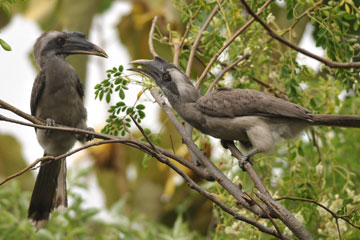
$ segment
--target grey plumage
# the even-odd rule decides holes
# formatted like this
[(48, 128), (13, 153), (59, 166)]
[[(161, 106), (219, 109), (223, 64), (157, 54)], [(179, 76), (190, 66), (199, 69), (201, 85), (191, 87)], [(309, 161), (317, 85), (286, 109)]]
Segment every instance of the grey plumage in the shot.
[[(87, 114), (83, 101), (84, 93), (83, 85), (80, 81), (74, 68), (64, 60), (68, 55), (75, 54), (89, 54), (107, 57), (106, 53), (100, 48), (85, 39), (85, 34), (74, 32), (69, 33), (65, 32), (52, 31), (43, 34), (39, 37), (34, 46), (34, 58), (41, 69), (34, 82), (31, 97), (31, 114), (41, 119), (46, 120), (47, 125), (59, 124), (83, 129), (87, 128), (86, 122)], [(42, 162), (39, 173), (36, 180), (28, 212), (28, 217), (34, 221), (37, 228), (41, 227), (47, 223), (50, 214), (53, 209), (62, 206), (67, 207), (66, 184), (66, 162), (64, 158), (58, 161), (52, 161)], [(84, 141), (84, 136), (79, 137), (71, 133), (56, 131), (41, 130), (37, 128), (36, 133), (38, 141), (44, 150), (44, 155), (58, 156), (69, 151), (77, 140)]]
[(145, 67), (141, 68), (130, 69), (152, 78), (163, 91), (172, 106), (184, 120), (199, 130), (204, 133), (223, 140), (238, 140), (244, 147), (253, 149), (250, 155), (257, 152), (266, 152), (271, 151), (276, 143), (281, 139), (288, 139), (296, 136), (307, 127), (311, 125), (320, 125), (350, 127), (360, 127), (360, 116), (328, 115), (324, 115), (312, 114), (311, 111), (298, 105), (272, 96), (265, 93), (253, 90), (231, 89), (224, 88), (216, 90), (209, 94), (201, 97), (197, 90), (184, 73), (174, 65), (159, 57), (155, 57), (155, 60), (136, 60), (131, 63)]

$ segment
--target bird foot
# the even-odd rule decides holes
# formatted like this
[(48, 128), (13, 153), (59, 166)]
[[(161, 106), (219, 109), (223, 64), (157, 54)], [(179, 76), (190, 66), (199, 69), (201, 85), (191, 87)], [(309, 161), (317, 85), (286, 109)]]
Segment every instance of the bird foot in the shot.
[[(92, 134), (86, 134), (85, 137), (86, 141), (90, 141), (94, 139), (94, 135)], [(88, 131), (95, 132), (95, 129), (91, 127), (87, 127), (86, 130)]]
[(250, 163), (252, 166), (253, 164), (251, 161), (250, 157), (260, 152), (256, 149), (254, 149), (249, 152), (243, 155), (239, 160), (239, 164), (240, 168), (244, 171), (246, 171), (245, 166), (244, 166), (246, 162)]
[(239, 166), (243, 171), (247, 171), (246, 170), (244, 166), (246, 162), (250, 163), (252, 166), (253, 164), (250, 158), (251, 156), (247, 154), (246, 154), (242, 156), (239, 161)]
[[(55, 120), (50, 118), (47, 118), (46, 121), (45, 125), (48, 126), (55, 126), (56, 124), (55, 125)], [(45, 135), (50, 135), (52, 132), (53, 131), (49, 129), (45, 129)]]
[[(88, 141), (90, 141), (94, 139), (94, 135), (92, 134), (75, 134), (75, 138), (79, 141), (83, 142)], [(88, 126), (85, 130), (93, 132), (95, 132), (94, 128), (89, 127)]]

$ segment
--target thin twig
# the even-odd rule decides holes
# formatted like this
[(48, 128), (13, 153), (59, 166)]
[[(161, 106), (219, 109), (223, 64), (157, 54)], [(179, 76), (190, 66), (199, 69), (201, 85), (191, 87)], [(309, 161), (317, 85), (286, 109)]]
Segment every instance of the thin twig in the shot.
[(215, 197), (214, 195), (202, 188), (195, 182), (183, 171), (178, 167), (167, 159), (160, 155), (156, 154), (153, 156), (158, 159), (161, 162), (167, 165), (180, 175), (180, 176), (184, 178), (190, 188), (195, 190), (205, 197), (213, 202), (218, 206), (224, 211), (235, 217), (235, 218), (239, 220), (247, 223), (250, 224), (258, 229), (263, 232), (271, 235), (281, 239), (290, 240), (291, 238), (287, 236), (282, 235), (272, 229), (268, 228), (253, 220), (247, 217), (242, 215), (235, 211), (231, 208)]
[(140, 131), (145, 138), (146, 140), (150, 145), (153, 150), (157, 152), (157, 149), (156, 148), (150, 140), (144, 130), (140, 125), (133, 117), (131, 114), (129, 115), (132, 120)]
[(344, 216), (340, 216), (335, 213), (328, 208), (322, 204), (316, 201), (317, 200), (303, 198), (287, 196), (283, 196), (275, 199), (273, 199), (277, 201), (284, 200), (289, 200), (302, 201), (312, 203), (322, 208), (330, 214), (336, 219), (341, 219), (346, 222), (353, 227), (359, 230), (360, 230), (360, 226), (358, 226), (354, 224), (346, 218)]
[(214, 80), (210, 87), (208, 89), (206, 93), (207, 94), (211, 92), (215, 87), (218, 81), (229, 71), (242, 61), (249, 58), (250, 54), (245, 54), (245, 55), (241, 57), (232, 63), (222, 70), (219, 74)]
[[(219, 50), (212, 58), (205, 68), (202, 73), (198, 79), (196, 83), (196, 87), (199, 88), (199, 87), (206, 76), (210, 69), (216, 61), (221, 54), (222, 54), (225, 49), (227, 49), (230, 44), (234, 42), (236, 38), (250, 26), (255, 20), (253, 17), (251, 20), (250, 20), (246, 23), (237, 31), (235, 33), (231, 38), (227, 40), (224, 44)], [(261, 15), (261, 14), (269, 4), (273, 2), (275, 0), (269, 0), (258, 10), (257, 15)]]
[(272, 218), (270, 214), (269, 215), (267, 211), (265, 211), (265, 210), (257, 201), (248, 194), (246, 193), (249, 198), (256, 204), (265, 212), (267, 213), (267, 216), (268, 218), (271, 222), (275, 228), (277, 232), (281, 239), (285, 239), (283, 237), (283, 235), (280, 230), (273, 218)]
[(319, 164), (322, 160), (321, 151), (316, 139), (316, 136), (315, 131), (312, 127), (311, 132), (311, 134), (313, 142), (313, 144), (317, 151), (318, 155), (318, 162)]
[(339, 236), (339, 240), (343, 239), (342, 238), (341, 235), (341, 231), (339, 225), (338, 218), (335, 219), (335, 220), (337, 228), (338, 236)]
[(99, 145), (103, 144), (107, 144), (117, 142), (119, 142), (119, 140), (103, 140), (105, 141), (98, 142), (94, 142), (81, 147), (69, 152), (65, 154), (60, 155), (56, 157), (52, 156), (45, 156), (36, 160), (32, 163), (23, 169), (14, 174), (11, 175), (7, 177), (2, 181), (0, 182), (0, 186), (12, 179), (19, 176), (23, 174), (29, 170), (33, 168), (39, 163), (46, 160), (57, 160), (62, 159), (74, 154), (75, 153), (83, 150), (90, 147)]
[[(191, 48), (190, 54), (189, 56), (188, 63), (186, 69), (186, 74), (189, 78), (195, 54), (195, 53), (200, 42), (202, 37), (202, 35), (205, 30), (208, 26), (212, 20), (214, 16), (215, 16), (219, 9), (219, 5), (217, 3), (214, 8), (203, 25), (202, 26)], [(219, 4), (221, 4), (223, 0), (221, 0)]]
[(176, 42), (173, 44), (174, 50), (173, 64), (176, 66), (179, 66), (179, 58), (181, 49), (180, 47), (180, 43), (178, 42)]
[(281, 221), (291, 230), (296, 237), (302, 240), (311, 240), (313, 239), (309, 232), (306, 230), (302, 224), (300, 224), (293, 214), (292, 214), (285, 208), (283, 206), (267, 195), (260, 192), (255, 192), (255, 195), (260, 199), (276, 213)]
[(190, 9), (189, 9), (191, 16), (189, 20), (189, 24), (186, 27), (186, 29), (182, 37), (181, 43), (180, 45), (180, 49), (182, 49), (184, 45), (186, 38), (187, 38), (190, 31), (191, 27), (193, 21), (199, 13), (202, 8), (202, 6), (199, 6), (197, 10), (196, 10), (194, 14), (193, 15)]
[(319, 56), (312, 53), (298, 46), (283, 38), (279, 35), (274, 32), (260, 17), (258, 17), (246, 2), (245, 0), (241, 0), (241, 1), (250, 15), (251, 15), (261, 24), (271, 37), (277, 40), (291, 48), (307, 56), (317, 60), (332, 68), (359, 68), (360, 66), (360, 62), (349, 62), (345, 63), (339, 62), (335, 62)]
[(158, 55), (155, 50), (153, 44), (153, 37), (156, 24), (158, 18), (159, 17), (155, 16), (152, 22), (152, 25), (149, 33), (149, 37), (148, 41), (149, 49), (150, 53), (155, 57), (155, 56), (159, 56)]
[(31, 122), (38, 124), (41, 124), (45, 123), (34, 116), (28, 114), (20, 110), (6, 102), (0, 99), (0, 106), (2, 106), (2, 108), (8, 110), (25, 119)]
[[(21, 121), (6, 117), (0, 114), (0, 121), (5, 121), (25, 126), (33, 127), (39, 129), (46, 129), (54, 131), (63, 131), (70, 132), (76, 134), (85, 134), (83, 135), (89, 134), (93, 135), (95, 139), (96, 138), (106, 140), (116, 140), (120, 143), (127, 144), (125, 145), (133, 146), (141, 150), (142, 147), (146, 148), (152, 148), (149, 144), (145, 142), (133, 139), (121, 137), (118, 137), (110, 135), (94, 132), (82, 129), (74, 128), (63, 126), (59, 127), (55, 126), (47, 126), (38, 124), (34, 124)], [(213, 180), (203, 169), (199, 167), (195, 164), (188, 160), (159, 147), (156, 147), (157, 151), (171, 158), (190, 169), (200, 176), (208, 180)], [(21, 115), (27, 116), (28, 114), (22, 112)], [(140, 148), (135, 146), (141, 146)]]

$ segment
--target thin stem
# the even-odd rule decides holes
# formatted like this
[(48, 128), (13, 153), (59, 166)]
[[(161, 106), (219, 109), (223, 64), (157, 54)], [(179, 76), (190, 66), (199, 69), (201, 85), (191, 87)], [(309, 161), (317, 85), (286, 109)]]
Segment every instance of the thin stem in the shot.
[[(198, 46), (200, 43), (202, 36), (202, 34), (206, 29), (212, 20), (214, 16), (215, 16), (219, 9), (219, 5), (217, 3), (216, 5), (199, 31), (199, 32), (191, 48), (190, 54), (189, 56), (188, 63), (186, 69), (186, 74), (189, 78), (190, 75), (193, 62), (195, 54), (196, 51)], [(219, 2), (221, 4), (223, 0)]]
[[(234, 42), (236, 38), (250, 26), (255, 20), (253, 17), (251, 20), (250, 20), (246, 23), (237, 31), (235, 33), (231, 38), (227, 40), (221, 48), (212, 58), (203, 71), (201, 75), (198, 79), (196, 83), (196, 87), (199, 88), (199, 87), (209, 71), (218, 58), (222, 53), (230, 44)], [(258, 10), (257, 15), (261, 15), (261, 13), (265, 10), (268, 5), (274, 1), (275, 0), (269, 0)]]
[(158, 55), (155, 50), (153, 44), (153, 37), (156, 24), (158, 18), (159, 17), (155, 16), (152, 22), (152, 25), (150, 30), (149, 35), (148, 43), (150, 52), (154, 57)]
[(317, 60), (332, 68), (359, 68), (360, 66), (360, 62), (349, 62), (345, 63), (339, 62), (335, 62), (319, 56), (312, 53), (298, 46), (283, 38), (279, 35), (274, 32), (262, 19), (255, 14), (246, 2), (245, 0), (241, 0), (241, 1), (250, 15), (251, 15), (261, 24), (271, 37), (275, 39), (293, 49), (307, 56)]

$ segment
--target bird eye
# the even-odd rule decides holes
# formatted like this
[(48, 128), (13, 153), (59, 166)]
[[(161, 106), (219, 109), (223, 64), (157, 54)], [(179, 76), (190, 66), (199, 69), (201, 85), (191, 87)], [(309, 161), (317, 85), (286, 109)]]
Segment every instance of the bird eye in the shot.
[(65, 39), (61, 37), (60, 37), (56, 39), (56, 43), (61, 46), (65, 44)]
[(171, 81), (171, 77), (169, 73), (164, 73), (162, 76), (162, 80), (167, 82), (170, 81)]

